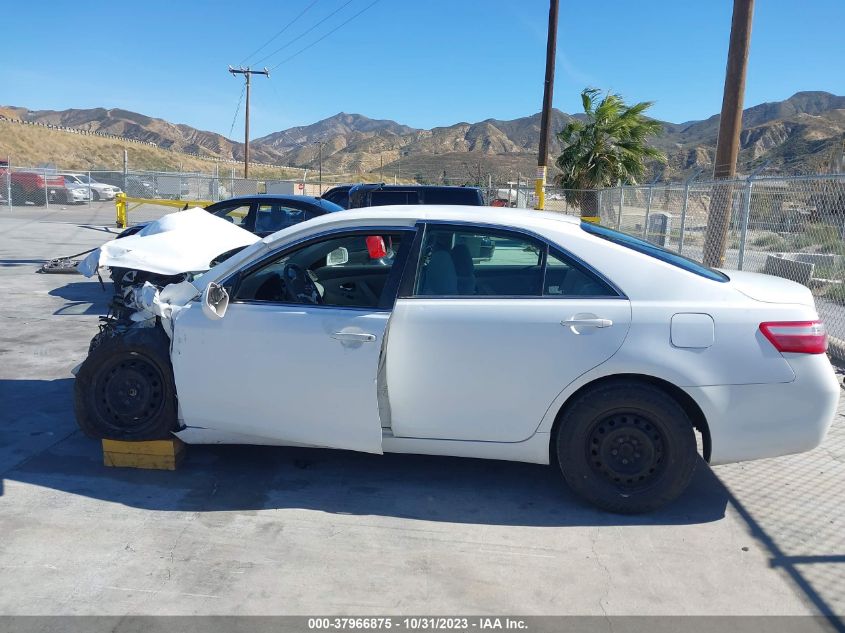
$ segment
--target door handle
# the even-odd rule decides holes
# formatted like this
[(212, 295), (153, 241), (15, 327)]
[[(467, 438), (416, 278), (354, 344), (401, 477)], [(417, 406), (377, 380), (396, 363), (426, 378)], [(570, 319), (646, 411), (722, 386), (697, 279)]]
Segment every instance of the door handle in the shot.
[(354, 291), (356, 286), (353, 282), (349, 282), (347, 283), (342, 283), (338, 286), (341, 291)]
[(334, 339), (344, 342), (374, 342), (377, 337), (373, 334), (368, 333), (346, 332), (335, 332), (330, 336)]
[(569, 327), (587, 327), (604, 328), (612, 326), (613, 322), (609, 319), (599, 318), (574, 318), (561, 321), (561, 325)]

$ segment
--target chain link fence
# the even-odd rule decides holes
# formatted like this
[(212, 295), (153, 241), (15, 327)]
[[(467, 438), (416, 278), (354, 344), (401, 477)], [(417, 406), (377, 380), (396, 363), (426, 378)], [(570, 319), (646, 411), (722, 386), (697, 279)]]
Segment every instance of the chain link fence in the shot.
[[(563, 214), (598, 216), (601, 223), (710, 265), (775, 275), (801, 283), (812, 290), (819, 310), (834, 338), (845, 339), (845, 174), (832, 175), (759, 177), (754, 175), (730, 181), (715, 181), (692, 178), (684, 182), (585, 190), (546, 189), (546, 209)], [(329, 181), (244, 179), (237, 176), (234, 169), (203, 173), (120, 170), (65, 171), (53, 168), (11, 166), (0, 160), (0, 205), (14, 207), (84, 204), (97, 205), (112, 214), (114, 195), (121, 191), (133, 198), (215, 202), (236, 196), (265, 193), (319, 195), (340, 182)], [(486, 203), (493, 206), (533, 208), (535, 204), (534, 182), (528, 178), (498, 182), (489, 175), (478, 180)], [(130, 223), (157, 218), (172, 210), (147, 204), (134, 207), (129, 214)]]
[(776, 275), (805, 285), (813, 291), (818, 309), (833, 336), (845, 341), (845, 174), (779, 177), (750, 177), (729, 181), (689, 180), (685, 182), (578, 191), (548, 188), (545, 209), (569, 214), (598, 216), (602, 224), (648, 241), (698, 261), (724, 268)]

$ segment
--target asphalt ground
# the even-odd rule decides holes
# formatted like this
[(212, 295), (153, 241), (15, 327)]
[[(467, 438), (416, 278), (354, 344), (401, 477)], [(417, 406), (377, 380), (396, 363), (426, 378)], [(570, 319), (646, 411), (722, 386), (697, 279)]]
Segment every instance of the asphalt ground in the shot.
[[(835, 614), (845, 614), (845, 427), (842, 408), (824, 445), (808, 454), (709, 469), (703, 462), (684, 498), (658, 513), (627, 518), (598, 511), (575, 499), (550, 467), (493, 461), (402, 455), (380, 456), (304, 448), (189, 447), (186, 461), (176, 473), (104, 468), (99, 445), (78, 432), (72, 411), (72, 368), (83, 360), (108, 296), (97, 282), (75, 275), (41, 275), (34, 272), (46, 260), (93, 248), (114, 235), (112, 204), (71, 207), (0, 209), (0, 611), (2, 615), (127, 614), (329, 614), (828, 615), (833, 626), (842, 627)], [(234, 358), (226, 370), (238, 375)]]

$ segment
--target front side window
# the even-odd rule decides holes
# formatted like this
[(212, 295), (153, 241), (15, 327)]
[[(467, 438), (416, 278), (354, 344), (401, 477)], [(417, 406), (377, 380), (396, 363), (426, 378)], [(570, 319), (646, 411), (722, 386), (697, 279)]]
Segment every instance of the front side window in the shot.
[(355, 233), (318, 240), (297, 248), (242, 276), (235, 293), (235, 301), (288, 303), (376, 309), (390, 306), (395, 291), (388, 283), (403, 240), (402, 233)]
[(414, 294), (418, 296), (540, 296), (542, 292), (544, 245), (528, 237), (498, 230), (428, 227), (426, 232), (420, 254), (420, 259)]

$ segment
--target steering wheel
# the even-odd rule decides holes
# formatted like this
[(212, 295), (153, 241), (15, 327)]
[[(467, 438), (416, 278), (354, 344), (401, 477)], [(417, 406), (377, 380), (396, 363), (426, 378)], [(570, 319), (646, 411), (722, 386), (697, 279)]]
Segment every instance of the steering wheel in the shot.
[(288, 263), (283, 268), (282, 275), (285, 291), (289, 300), (296, 303), (317, 304), (322, 304), (322, 297), (314, 281), (307, 270), (295, 263)]

